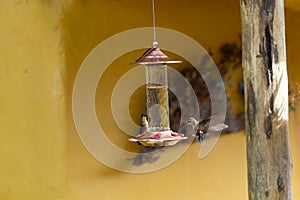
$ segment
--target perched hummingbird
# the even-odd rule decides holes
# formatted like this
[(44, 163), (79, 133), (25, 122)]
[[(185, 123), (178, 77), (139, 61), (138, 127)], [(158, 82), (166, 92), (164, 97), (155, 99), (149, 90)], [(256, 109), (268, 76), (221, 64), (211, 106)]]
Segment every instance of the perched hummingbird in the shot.
[[(192, 117), (190, 117), (188, 121), (188, 124), (192, 126), (194, 129), (196, 133), (195, 135), (198, 136), (198, 139), (201, 144), (204, 140), (208, 131), (210, 123), (212, 118), (207, 118), (199, 122), (195, 119)], [(210, 126), (210, 130), (213, 131), (220, 131), (227, 128), (228, 127), (226, 124), (220, 123), (222, 124), (214, 124)]]
[(141, 117), (141, 126), (139, 130), (139, 134), (135, 137), (138, 138), (140, 138), (147, 134), (148, 132), (148, 126), (149, 128), (148, 119), (148, 115), (142, 114)]

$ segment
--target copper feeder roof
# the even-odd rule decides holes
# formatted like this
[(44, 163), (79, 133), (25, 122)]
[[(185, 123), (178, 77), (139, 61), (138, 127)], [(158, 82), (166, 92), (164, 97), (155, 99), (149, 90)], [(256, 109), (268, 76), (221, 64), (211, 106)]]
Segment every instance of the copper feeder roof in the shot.
[(157, 45), (153, 45), (153, 47), (146, 50), (143, 55), (134, 62), (131, 64), (139, 64), (150, 65), (160, 64), (177, 63), (182, 63), (182, 61), (174, 60), (172, 60), (160, 50)]

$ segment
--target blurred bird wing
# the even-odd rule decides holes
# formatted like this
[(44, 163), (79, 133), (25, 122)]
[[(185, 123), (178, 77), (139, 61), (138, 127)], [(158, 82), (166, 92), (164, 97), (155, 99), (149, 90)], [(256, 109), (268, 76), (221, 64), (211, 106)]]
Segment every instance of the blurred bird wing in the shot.
[(139, 131), (139, 135), (140, 134), (146, 131), (147, 130), (149, 129), (146, 127), (140, 127)]
[(211, 131), (220, 131), (225, 129), (229, 127), (225, 124), (215, 124), (209, 127), (210, 132)]
[(139, 133), (136, 137), (136, 138), (140, 138), (147, 134), (148, 130), (148, 128), (146, 127), (140, 127)]
[(223, 130), (224, 129), (228, 128), (227, 124), (221, 123), (214, 122), (214, 119), (216, 118), (212, 117), (208, 117), (210, 118), (207, 118), (199, 122), (197, 129), (200, 129), (198, 130), (204, 133), (207, 133), (208, 131), (209, 130), (214, 132)]
[(208, 130), (210, 124), (211, 118), (207, 118), (199, 122), (198, 126), (198, 130), (199, 129), (204, 133), (206, 133)]

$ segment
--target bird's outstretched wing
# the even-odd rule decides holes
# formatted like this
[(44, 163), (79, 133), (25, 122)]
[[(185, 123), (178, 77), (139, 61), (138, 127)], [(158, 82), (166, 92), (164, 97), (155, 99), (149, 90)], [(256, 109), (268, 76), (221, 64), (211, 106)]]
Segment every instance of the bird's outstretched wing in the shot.
[(199, 130), (200, 131), (204, 133), (207, 133), (208, 131), (208, 129), (210, 124), (211, 118), (207, 118), (199, 122), (198, 128)]
[(210, 117), (205, 119), (200, 122), (199, 121), (199, 126), (198, 128), (202, 131), (200, 132), (207, 133), (209, 128), (211, 129), (209, 130), (214, 132), (216, 131), (220, 131), (226, 129), (228, 126), (226, 124), (220, 123), (214, 123), (212, 119), (214, 118)]
[(148, 128), (146, 127), (140, 127), (139, 133), (136, 137), (136, 138), (140, 138), (147, 134), (148, 132)]
[(228, 128), (228, 125), (224, 124), (214, 124), (216, 125), (212, 125), (210, 128), (210, 130), (216, 132), (216, 131), (220, 131), (225, 129)]

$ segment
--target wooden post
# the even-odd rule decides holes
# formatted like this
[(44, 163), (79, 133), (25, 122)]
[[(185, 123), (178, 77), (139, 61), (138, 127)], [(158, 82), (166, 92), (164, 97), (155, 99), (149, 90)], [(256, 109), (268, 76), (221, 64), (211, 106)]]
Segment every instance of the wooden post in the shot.
[(276, 200), (291, 200), (291, 170), (292, 166), (291, 161), (289, 145), (288, 124), (288, 84), (286, 68), (285, 36), (284, 13), (284, 4), (283, 0), (240, 0), (241, 9), (242, 27), (243, 61), (243, 67), (245, 90), (245, 120), (247, 140), (248, 183), (249, 200), (254, 200), (268, 199)]

